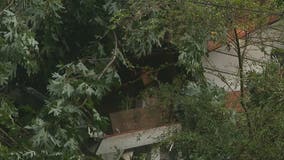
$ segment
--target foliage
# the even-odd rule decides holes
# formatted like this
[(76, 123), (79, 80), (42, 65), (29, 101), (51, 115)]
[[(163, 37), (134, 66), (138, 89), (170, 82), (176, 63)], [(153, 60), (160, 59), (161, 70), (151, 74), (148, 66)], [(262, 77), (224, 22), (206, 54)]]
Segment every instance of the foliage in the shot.
[(283, 141), (283, 111), (283, 81), (282, 72), (283, 68), (279, 66), (279, 64), (272, 63), (267, 65), (264, 70), (263, 74), (255, 73), (250, 73), (247, 84), (249, 96), (248, 98), (249, 114), (252, 120), (253, 138), (250, 143), (247, 151), (250, 155), (250, 157), (256, 157), (256, 159), (282, 159), (283, 155), (281, 151), (283, 144), (281, 141)]
[(174, 158), (181, 154), (184, 159), (194, 160), (201, 159), (235, 159), (237, 156), (237, 146), (239, 145), (239, 141), (243, 138), (241, 133), (237, 128), (237, 123), (239, 119), (238, 115), (235, 111), (225, 108), (225, 103), (224, 98), (225, 94), (223, 90), (214, 86), (198, 85), (191, 82), (181, 88), (184, 88), (172, 98), (174, 101), (174, 112), (179, 122), (182, 122), (182, 131), (169, 140), (167, 143), (174, 144), (171, 153)]
[[(33, 147), (41, 149), (36, 153), (44, 153), (48, 157), (60, 158), (63, 159), (69, 157), (76, 159), (84, 157), (84, 153), (80, 150), (79, 146), (84, 140), (90, 138), (88, 137), (97, 138), (103, 136), (103, 129), (108, 123), (107, 119), (99, 114), (94, 106), (98, 105), (102, 97), (112, 86), (115, 82), (119, 83), (119, 78), (117, 74), (109, 69), (102, 79), (99, 79), (99, 74), (96, 74), (94, 70), (89, 70), (84, 64), (80, 62), (76, 64), (69, 64), (62, 66), (59, 71), (63, 74), (55, 73), (53, 74), (51, 82), (47, 87), (50, 94), (53, 98), (47, 102), (47, 107), (35, 121), (31, 126), (25, 127), (32, 130), (36, 133), (32, 138)], [(117, 82), (113, 80), (117, 78)]]
[[(176, 87), (168, 85), (161, 86), (157, 95), (161, 94), (165, 101), (169, 100), (174, 107), (174, 112), (179, 122), (182, 122), (182, 131), (168, 140), (166, 144), (172, 145), (170, 153), (173, 157), (181, 156), (185, 159), (194, 160), (207, 159), (229, 159), (233, 160), (258, 159), (283, 159), (282, 151), (283, 145), (283, 91), (283, 67), (278, 64), (270, 63), (263, 68), (263, 73), (255, 72), (247, 73), (246, 84), (247, 88), (247, 92), (245, 101), (248, 109), (247, 113), (237, 112), (229, 109), (225, 107), (224, 91), (213, 86), (204, 85), (198, 85), (191, 82), (185, 86)], [(247, 114), (250, 118), (252, 130), (252, 136), (248, 135)], [(165, 94), (169, 88), (174, 94)]]
[[(183, 91), (170, 98), (175, 100), (174, 102), (176, 115), (178, 119), (182, 124), (183, 130), (172, 138), (168, 140), (166, 144), (175, 144), (171, 153), (175, 157), (181, 154), (183, 158), (191, 160), (208, 159), (230, 159), (234, 160), (251, 159), (283, 159), (282, 151), (283, 145), (283, 95), (283, 69), (279, 64), (271, 63), (265, 66), (263, 73), (252, 72), (248, 73), (246, 81), (247, 90), (246, 103), (248, 109), (247, 113), (236, 112), (225, 107), (224, 92), (218, 88), (210, 86), (198, 85), (190, 83), (181, 90)], [(250, 118), (252, 130), (252, 136), (249, 136), (246, 115), (247, 114)]]
[(123, 51), (134, 54), (139, 57), (150, 54), (153, 47), (161, 47), (163, 43), (170, 43), (177, 47), (179, 52), (179, 64), (185, 68), (189, 74), (189, 72), (197, 74), (202, 71), (201, 58), (206, 52), (207, 42), (209, 38), (210, 32), (219, 29), (224, 29), (224, 24), (220, 16), (215, 16), (216, 12), (216, 8), (213, 8), (195, 5), (191, 2), (181, 1), (174, 2), (170, 0), (152, 0), (145, 3), (142, 1), (129, 1), (129, 8), (120, 11), (116, 14), (114, 22), (118, 24), (118, 27), (123, 28), (126, 32), (122, 39), (125, 46), (123, 46)]
[[(86, 152), (84, 148), (90, 141), (94, 142), (102, 136), (109, 126), (107, 118), (99, 112), (103, 99), (114, 92), (118, 94), (121, 88), (130, 82), (126, 81), (129, 72), (137, 75), (145, 66), (138, 65), (137, 61), (145, 61), (145, 57), (154, 55), (154, 49), (166, 50), (169, 45), (177, 49), (177, 60), (173, 63), (187, 72), (178, 73), (186, 75), (177, 76), (174, 84), (163, 84), (153, 89), (165, 105), (175, 107), (179, 119), (184, 125), (185, 129), (183, 133), (187, 139), (177, 138), (177, 143), (184, 141), (187, 145), (180, 143), (180, 147), (190, 147), (194, 159), (200, 158), (224, 159), (236, 156), (233, 147), (238, 139), (228, 139), (236, 135), (234, 113), (224, 109), (224, 104), (221, 100), (223, 92), (214, 88), (199, 87), (191, 83), (185, 88), (184, 84), (188, 83), (188, 76), (192, 80), (201, 81), (203, 69), (201, 63), (202, 57), (206, 55), (208, 40), (224, 42), (229, 24), (236, 15), (248, 15), (237, 8), (247, 7), (251, 9), (255, 8), (264, 12), (252, 14), (250, 18), (263, 19), (278, 2), (274, 11), (279, 11), (281, 1), (268, 0), (266, 5), (253, 1), (245, 1), (235, 0), (231, 1), (215, 0), (216, 5), (204, 5), (203, 1), (185, 1), (163, 0), (136, 1), (90, 0), (6, 0), (0, 2), (0, 98), (1, 102), (0, 115), (0, 159), (92, 159), (96, 158), (92, 153)], [(24, 103), (22, 99), (28, 99), (28, 95), (32, 95), (33, 102)], [(167, 64), (158, 65), (158, 70)], [(220, 5), (229, 7), (224, 9), (220, 9)], [(234, 27), (240, 23), (233, 22)], [(194, 130), (188, 135), (188, 130)], [(20, 100), (16, 97), (25, 97)], [(189, 146), (192, 142), (195, 146)]]

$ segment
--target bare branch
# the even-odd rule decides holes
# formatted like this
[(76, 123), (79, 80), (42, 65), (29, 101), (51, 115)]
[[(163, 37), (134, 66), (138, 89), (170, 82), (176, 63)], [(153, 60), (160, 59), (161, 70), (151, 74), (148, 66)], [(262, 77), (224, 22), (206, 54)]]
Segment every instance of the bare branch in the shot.
[(9, 9), (14, 3), (14, 0), (12, 0), (0, 13), (0, 17), (5, 11), (5, 10)]
[(5, 136), (11, 141), (13, 142), (11, 143), (18, 144), (16, 140), (14, 138), (10, 137), (8, 133), (7, 133), (1, 128), (0, 127), (0, 132), (4, 134), (4, 136)]
[(113, 33), (115, 40), (115, 47), (113, 51), (113, 55), (111, 60), (106, 66), (100, 74), (98, 78), (99, 79), (103, 78), (102, 77), (112, 64), (113, 64), (117, 57), (119, 52), (118, 51), (118, 41), (117, 36), (115, 32), (113, 32)]
[(274, 15), (283, 16), (283, 12), (279, 12), (271, 11), (267, 9), (268, 10), (262, 10), (250, 8), (245, 8), (230, 6), (229, 8), (227, 5), (219, 4), (221, 3), (216, 3), (208, 1), (202, 1), (192, 0), (188, 2), (198, 5), (211, 7), (215, 7), (221, 9), (228, 10), (232, 10), (245, 11), (253, 13), (266, 14)]
[[(245, 53), (246, 53), (249, 40), (249, 35), (248, 31), (244, 31), (246, 32), (245, 35), (246, 35), (245, 38), (245, 42), (244, 46), (246, 47), (243, 48), (242, 55), (243, 59), (245, 57)], [(241, 49), (241, 46), (240, 47)]]
[[(234, 91), (234, 90), (231, 86), (231, 84), (227, 81), (226, 77), (222, 75), (223, 74), (219, 72), (221, 71), (216, 70), (212, 70), (209, 68), (204, 68), (208, 70), (208, 71), (212, 71), (211, 72), (207, 72), (207, 73), (217, 77), (223, 82), (224, 82), (227, 87), (232, 91)], [(217, 74), (214, 73), (215, 71), (216, 73)]]
[(244, 51), (242, 54), (241, 49), (241, 48), (237, 30), (235, 27), (234, 30), (235, 41), (237, 45), (236, 51), (238, 56), (238, 60), (239, 66), (238, 64), (239, 74), (240, 81), (239, 79), (240, 85), (240, 103), (245, 112), (245, 113), (247, 120), (247, 125), (250, 139), (252, 135), (251, 124), (250, 115), (249, 117), (248, 109), (244, 100), (245, 96), (245, 90), (244, 73), (243, 65), (244, 59)]

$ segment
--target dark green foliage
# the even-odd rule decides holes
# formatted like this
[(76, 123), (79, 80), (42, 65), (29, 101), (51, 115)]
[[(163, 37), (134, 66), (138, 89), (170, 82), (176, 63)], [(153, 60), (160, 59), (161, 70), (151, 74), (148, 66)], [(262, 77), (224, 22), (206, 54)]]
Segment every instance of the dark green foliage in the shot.
[(253, 157), (257, 157), (257, 159), (284, 159), (281, 149), (283, 146), (283, 130), (284, 132), (283, 123), (284, 106), (283, 95), (283, 87), (284, 82), (282, 77), (283, 73), (283, 68), (276, 64), (268, 64), (264, 70), (263, 74), (255, 73), (251, 73), (249, 76), (247, 86), (248, 86), (249, 96), (247, 101), (249, 109), (249, 114), (252, 120), (253, 137), (249, 145), (247, 152)]
[(275, 61), (281, 64), (282, 65), (284, 65), (284, 50), (279, 48), (275, 49), (273, 49), (271, 53), (271, 58)]
[[(185, 85), (191, 80), (202, 82), (202, 57), (207, 53), (207, 41), (211, 39), (223, 42), (227, 31), (228, 22), (232, 20), (233, 13), (242, 15), (247, 13), (224, 9), (214, 6), (201, 5), (190, 1), (158, 0), (139, 1), (133, 0), (122, 1), (101, 0), (0, 0), (0, 137), (0, 159), (48, 159), (97, 159), (93, 152), (85, 147), (96, 143), (110, 127), (107, 117), (101, 115), (98, 110), (104, 110), (103, 101), (110, 101), (118, 104), (124, 102), (129, 93), (134, 93), (126, 89), (132, 84), (140, 80), (141, 72), (148, 69), (153, 71), (154, 82), (149, 86), (154, 86), (146, 91), (159, 98), (160, 103), (169, 108), (172, 117), (176, 117), (183, 125), (183, 132), (174, 139), (177, 145), (176, 151), (181, 150), (186, 159), (238, 159), (243, 155), (250, 158), (262, 155), (267, 159), (277, 159), (278, 148), (273, 148), (271, 143), (258, 143), (258, 140), (268, 140), (258, 135), (255, 141), (248, 141), (243, 115), (225, 109), (223, 99), (224, 93), (218, 89), (206, 86), (199, 87), (192, 83)], [(264, 93), (258, 84), (248, 83), (253, 88), (247, 105), (251, 105), (253, 119), (257, 122), (254, 126), (257, 130), (259, 125), (265, 126), (262, 134), (272, 137), (281, 133), (281, 113), (271, 112), (267, 106), (272, 105), (278, 106), (276, 110), (281, 110), (281, 86), (277, 79), (270, 78), (272, 88), (266, 88)], [(267, 16), (266, 12), (274, 6), (276, 1), (270, 0), (266, 7), (254, 2), (236, 0), (232, 1), (214, 0), (218, 4), (223, 5), (264, 9), (264, 14), (255, 14), (251, 17)], [(263, 112), (277, 115), (275, 119), (267, 116), (267, 120), (275, 122), (279, 126), (273, 130), (274, 126), (263, 124), (265, 120), (255, 114), (258, 108), (267, 108), (268, 112)], [(265, 145), (269, 154), (265, 155), (252, 150)], [(275, 142), (281, 147), (281, 136), (270, 139)], [(143, 85), (138, 89), (134, 91), (137, 96), (146, 87)], [(111, 93), (118, 95), (119, 99), (107, 99)], [(175, 72), (169, 79), (165, 78), (172, 68)], [(251, 76), (258, 80), (264, 81), (260, 75)], [(159, 63), (154, 63), (155, 59), (160, 59)], [(236, 129), (239, 122), (240, 130)], [(159, 71), (164, 71), (163, 77)], [(212, 31), (217, 35), (211, 36)], [(167, 60), (161, 61), (169, 55)], [(269, 95), (270, 99), (263, 99)], [(274, 104), (278, 100), (280, 104)], [(158, 49), (159, 53), (155, 54)]]
[(174, 143), (173, 149), (170, 153), (175, 157), (181, 154), (183, 158), (190, 160), (197, 160), (202, 159), (206, 160), (211, 159), (218, 159), (222, 160), (229, 159), (236, 159), (238, 146), (240, 143), (239, 141), (243, 138), (240, 130), (237, 129), (237, 123), (239, 120), (237, 113), (232, 110), (225, 108), (224, 97), (224, 91), (215, 87), (203, 85), (199, 86), (193, 83), (189, 83), (173, 98), (175, 107), (174, 108), (178, 121), (182, 123), (183, 129), (180, 133), (169, 140), (169, 144)]
[[(283, 110), (283, 83), (283, 68), (278, 64), (271, 63), (267, 65), (264, 69), (263, 73), (258, 73), (254, 72), (248, 73), (246, 81), (247, 90), (245, 102), (248, 108), (246, 113), (239, 113), (224, 107), (224, 92), (218, 88), (207, 86), (198, 86), (194, 84), (189, 85), (179, 94), (174, 97), (176, 108), (176, 114), (179, 121), (183, 123), (183, 128), (182, 132), (178, 134), (167, 142), (174, 145), (172, 152), (174, 158), (181, 154), (185, 159), (194, 160), (204, 159), (205, 160), (224, 159), (239, 160), (254, 159), (258, 160), (269, 159), (283, 159), (282, 149), (283, 147)], [(251, 128), (247, 127), (247, 114), (250, 118)], [(252, 131), (252, 135), (247, 134), (250, 128)]]

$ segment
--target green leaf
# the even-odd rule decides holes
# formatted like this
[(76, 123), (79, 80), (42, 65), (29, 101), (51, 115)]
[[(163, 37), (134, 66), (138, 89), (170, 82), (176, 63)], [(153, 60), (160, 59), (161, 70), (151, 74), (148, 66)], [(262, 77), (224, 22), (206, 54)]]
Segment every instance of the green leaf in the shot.
[(68, 83), (64, 85), (63, 89), (62, 94), (66, 94), (68, 97), (72, 97), (71, 96), (74, 91), (73, 85), (72, 87), (69, 83)]
[(92, 96), (95, 92), (93, 88), (92, 87), (88, 87), (86, 90), (86, 94), (90, 96)]

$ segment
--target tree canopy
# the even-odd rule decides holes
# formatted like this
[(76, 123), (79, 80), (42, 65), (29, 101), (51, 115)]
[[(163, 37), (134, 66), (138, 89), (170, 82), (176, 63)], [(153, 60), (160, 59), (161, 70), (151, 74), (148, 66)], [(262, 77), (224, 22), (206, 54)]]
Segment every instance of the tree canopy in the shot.
[[(248, 0), (216, 0), (212, 1), (194, 0), (127, 0), (121, 1), (105, 0), (3, 0), (0, 3), (0, 109), (0, 159), (98, 159), (95, 155), (88, 150), (90, 139), (94, 141), (100, 138), (109, 129), (109, 121), (102, 108), (106, 100), (121, 104), (129, 96), (127, 88), (132, 84), (136, 84), (142, 72), (149, 69), (155, 74), (162, 70), (169, 74), (165, 68), (174, 67), (177, 71), (171, 80), (165, 82), (163, 78), (155, 77), (157, 92), (163, 92), (165, 97), (171, 97), (172, 90), (176, 90), (178, 96), (171, 102), (179, 109), (185, 110), (184, 115), (178, 115), (178, 119), (185, 124), (185, 131), (196, 129), (194, 133), (176, 138), (177, 143), (184, 141), (195, 145), (184, 149), (184, 153), (194, 153), (187, 159), (230, 159), (237, 158), (228, 153), (241, 155), (233, 150), (236, 139), (229, 139), (235, 135), (246, 140), (242, 134), (235, 130), (236, 124), (233, 113), (224, 109), (224, 104), (221, 100), (224, 94), (220, 89), (210, 88), (204, 80), (201, 60), (208, 52), (207, 44), (209, 40), (223, 44), (227, 44), (227, 34), (232, 30), (238, 28), (249, 30), (253, 24), (256, 29), (265, 25), (267, 17), (273, 16), (283, 17), (283, 2), (279, 0)], [(276, 94), (283, 81), (276, 78), (268, 82), (277, 81), (271, 91)], [(260, 96), (254, 92), (268, 95), (270, 91), (254, 90), (250, 93), (256, 97)], [(218, 128), (229, 130), (221, 134), (206, 134), (214, 131), (219, 133)], [(222, 154), (213, 146), (214, 142), (221, 145), (218, 149), (227, 151)], [(252, 77), (264, 81), (266, 77), (259, 74)], [(252, 113), (257, 121), (258, 109), (254, 109)], [(114, 93), (118, 99), (107, 99)], [(201, 119), (200, 123), (194, 125), (189, 123)], [(261, 145), (268, 147), (264, 144), (258, 144), (256, 140), (250, 145)], [(248, 86), (260, 87), (252, 82)], [(253, 150), (247, 150), (248, 155), (252, 155)], [(263, 102), (262, 106), (271, 105), (267, 102)], [(255, 106), (256, 100), (252, 99), (251, 103)], [(187, 119), (196, 113), (194, 119)], [(281, 141), (281, 136), (274, 139)], [(271, 156), (278, 151), (271, 151)], [(202, 128), (208, 125), (213, 128)], [(260, 141), (263, 137), (257, 137)], [(281, 95), (275, 94), (276, 98)], [(223, 143), (228, 137), (229, 140)]]

